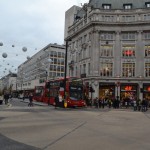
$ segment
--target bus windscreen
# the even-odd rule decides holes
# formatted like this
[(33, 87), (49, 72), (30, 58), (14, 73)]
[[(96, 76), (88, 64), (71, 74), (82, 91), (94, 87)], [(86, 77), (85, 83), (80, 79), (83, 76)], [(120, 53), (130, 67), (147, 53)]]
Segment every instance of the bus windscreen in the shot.
[(72, 82), (70, 82), (70, 87), (69, 85), (70, 89), (70, 98), (73, 100), (81, 100), (83, 97), (83, 84), (82, 80), (77, 80), (79, 79), (75, 80), (72, 80)]

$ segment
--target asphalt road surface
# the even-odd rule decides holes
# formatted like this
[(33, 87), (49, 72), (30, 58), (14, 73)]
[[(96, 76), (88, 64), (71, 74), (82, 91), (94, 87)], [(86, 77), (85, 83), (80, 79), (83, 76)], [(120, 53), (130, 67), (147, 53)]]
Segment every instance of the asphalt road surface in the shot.
[(150, 141), (149, 137), (150, 133), (149, 126), (150, 128), (150, 112), (135, 112), (130, 109), (107, 109), (109, 108), (101, 109), (90, 108), (78, 109), (67, 109), (61, 108), (55, 109), (51, 106), (42, 106), (34, 105), (34, 107), (28, 107), (26, 103), (21, 102), (21, 100), (14, 99), (12, 102), (12, 106), (0, 106), (0, 150), (135, 150), (150, 150)]

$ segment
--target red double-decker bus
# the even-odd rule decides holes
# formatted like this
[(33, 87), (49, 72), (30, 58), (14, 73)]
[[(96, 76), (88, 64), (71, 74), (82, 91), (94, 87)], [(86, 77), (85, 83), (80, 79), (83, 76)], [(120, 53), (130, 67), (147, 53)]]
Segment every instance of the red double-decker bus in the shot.
[(33, 100), (40, 102), (42, 102), (44, 91), (44, 86), (35, 86), (34, 93)]
[[(85, 97), (84, 92), (84, 87), (83, 80), (81, 78), (73, 77), (67, 77), (66, 80), (66, 97), (67, 107), (82, 107), (86, 106), (86, 104), (84, 98)], [(55, 97), (58, 95), (59, 95), (59, 99), (60, 103), (63, 103), (64, 97), (64, 78), (58, 78), (60, 79), (51, 80), (46, 82), (45, 85), (44, 89), (43, 94), (41, 97), (41, 101), (42, 101), (51, 105), (54, 105), (55, 101)]]

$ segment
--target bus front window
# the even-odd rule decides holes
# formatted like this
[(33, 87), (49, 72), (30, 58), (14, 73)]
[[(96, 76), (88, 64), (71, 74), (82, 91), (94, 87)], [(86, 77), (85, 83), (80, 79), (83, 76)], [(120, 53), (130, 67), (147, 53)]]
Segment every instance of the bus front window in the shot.
[(81, 100), (82, 98), (82, 92), (76, 91), (70, 91), (70, 98), (73, 100)]

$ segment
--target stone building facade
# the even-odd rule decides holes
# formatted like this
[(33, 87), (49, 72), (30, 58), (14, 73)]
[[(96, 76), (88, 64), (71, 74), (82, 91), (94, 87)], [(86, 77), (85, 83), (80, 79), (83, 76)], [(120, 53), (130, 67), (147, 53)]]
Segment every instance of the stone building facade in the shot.
[(92, 86), (95, 91), (93, 94), (89, 93), (89, 96), (96, 97), (107, 97), (111, 98), (118, 97), (121, 99), (128, 97), (131, 99), (138, 98), (142, 99), (146, 98), (150, 99), (150, 0), (98, 0), (90, 0), (89, 3), (83, 5), (77, 13), (72, 24), (67, 31), (67, 36), (66, 40), (72, 40), (69, 42), (68, 55), (69, 65), (68, 74), (71, 76), (78, 76), (82, 77), (84, 81), (87, 85)]

